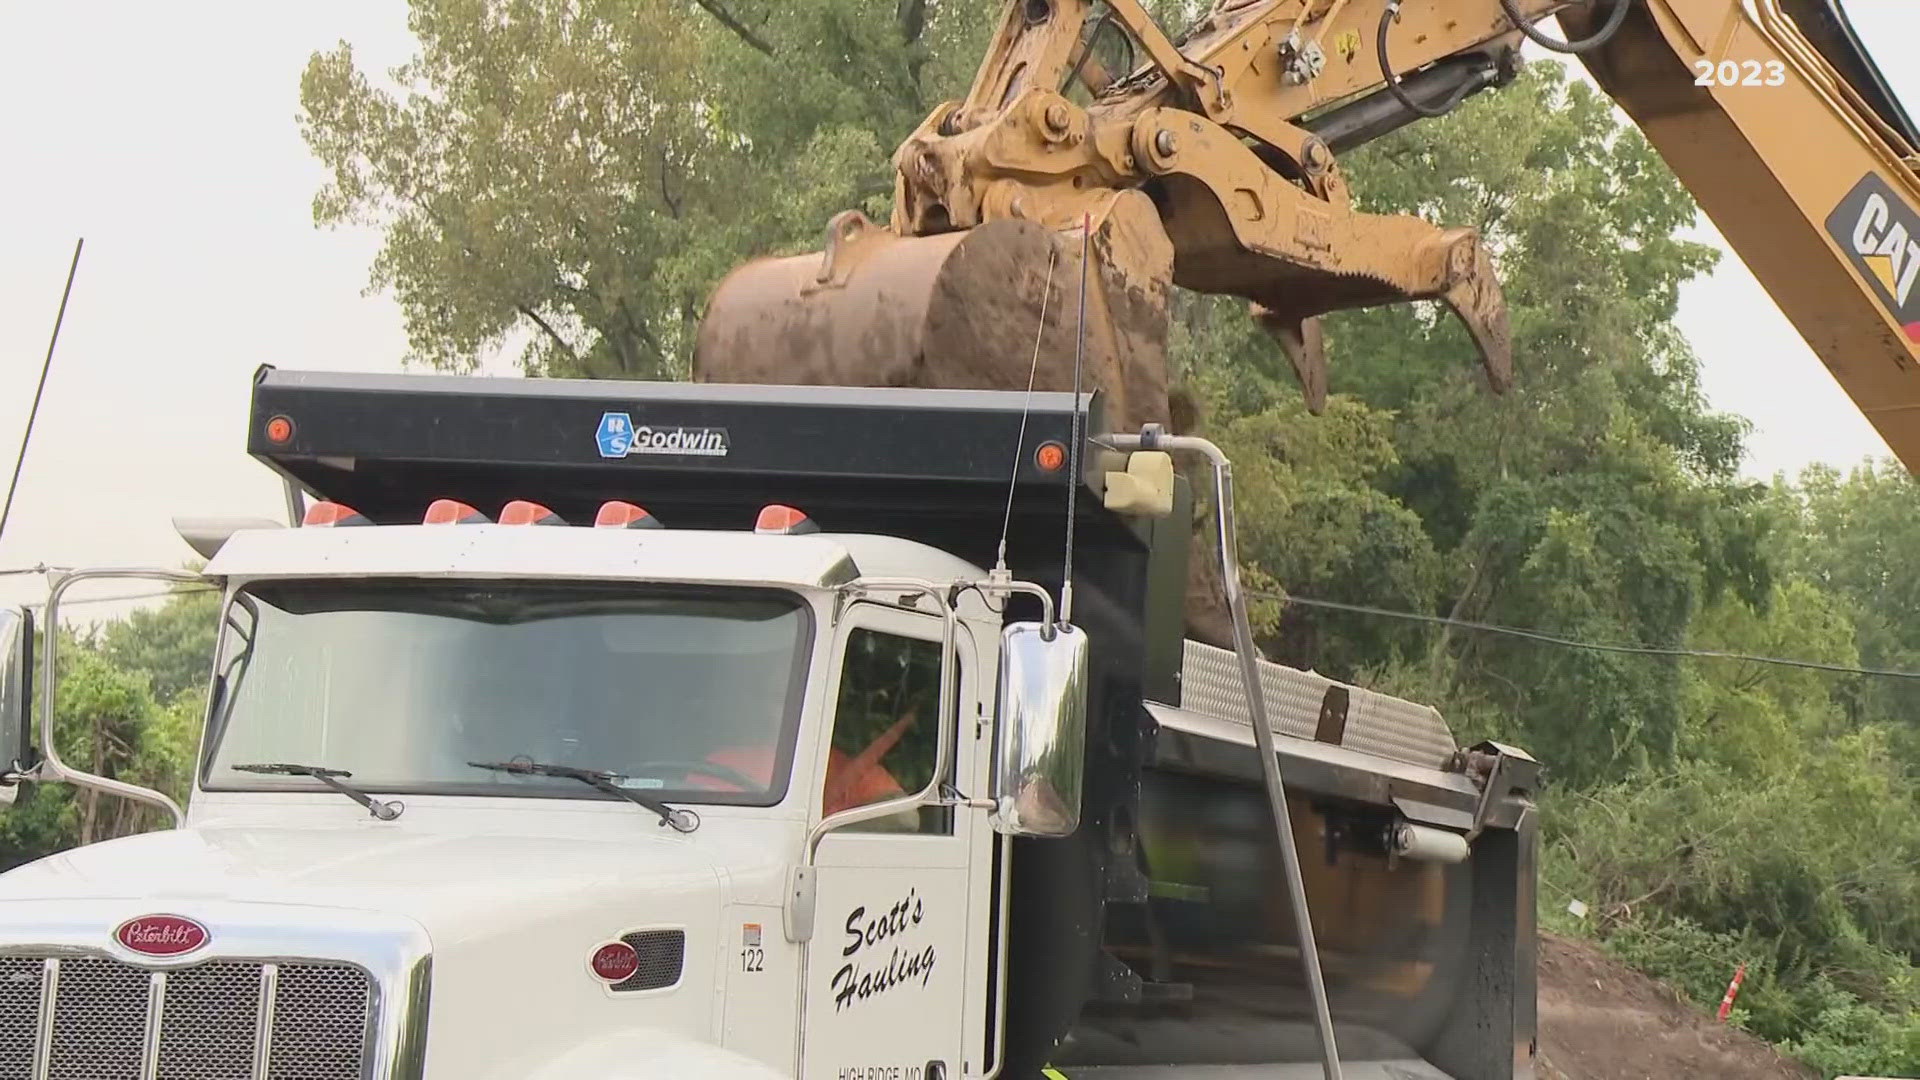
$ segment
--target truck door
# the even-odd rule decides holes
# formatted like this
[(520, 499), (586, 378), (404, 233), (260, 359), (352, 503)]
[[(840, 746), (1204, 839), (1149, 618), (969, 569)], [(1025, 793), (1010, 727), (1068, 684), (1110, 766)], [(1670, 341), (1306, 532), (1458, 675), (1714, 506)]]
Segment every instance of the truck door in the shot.
[[(805, 1080), (956, 1080), (981, 1070), (988, 878), (969, 869), (986, 840), (985, 814), (945, 806), (927, 806), (838, 829), (822, 837), (816, 859), (814, 932), (807, 949), (802, 1076)], [(955, 717), (938, 717), (942, 621), (935, 617), (868, 604), (852, 607), (842, 624), (829, 749), (816, 812), (831, 813), (916, 792), (933, 776), (939, 723), (954, 724)], [(958, 724), (950, 783), (967, 792), (985, 781), (979, 724)], [(973, 644), (963, 630), (956, 635), (956, 709), (969, 719), (980, 709)]]

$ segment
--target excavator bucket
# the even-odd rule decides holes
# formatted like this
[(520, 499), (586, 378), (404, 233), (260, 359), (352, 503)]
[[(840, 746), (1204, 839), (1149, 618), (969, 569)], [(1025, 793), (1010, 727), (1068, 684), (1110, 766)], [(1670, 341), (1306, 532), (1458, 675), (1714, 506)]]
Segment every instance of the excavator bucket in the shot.
[[(990, 389), (1072, 389), (1078, 320), (1081, 236), (1018, 220), (996, 220), (964, 231), (922, 237), (900, 236), (850, 210), (834, 218), (821, 253), (757, 260), (737, 268), (715, 289), (697, 336), (693, 376), (711, 382)], [(1140, 211), (1129, 192), (1095, 227), (1088, 284), (1083, 388), (1106, 393), (1110, 417), (1126, 428), (1167, 420), (1167, 298), (1171, 277), (1171, 250), (1155, 218), (1142, 236)]]

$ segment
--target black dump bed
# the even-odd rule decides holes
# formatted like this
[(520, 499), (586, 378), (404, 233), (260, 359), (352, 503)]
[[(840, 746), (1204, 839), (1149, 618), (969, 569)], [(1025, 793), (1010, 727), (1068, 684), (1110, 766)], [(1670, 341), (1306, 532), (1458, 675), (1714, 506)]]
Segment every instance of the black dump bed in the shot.
[[(804, 387), (295, 372), (264, 368), (256, 379), (247, 451), (316, 495), (347, 503), (383, 524), (416, 521), (431, 499), (456, 498), (491, 514), (508, 499), (540, 501), (571, 521), (590, 522), (600, 502), (614, 498), (639, 502), (669, 523), (715, 528), (739, 527), (739, 512), (768, 502), (807, 503), (829, 531), (856, 531), (884, 517), (890, 527), (925, 516), (990, 514), (997, 530), (1012, 481), (1022, 509), (1061, 520), (1066, 472), (1045, 472), (1033, 461), (1037, 447), (1069, 439), (1075, 399), (1072, 394)], [(1100, 399), (1085, 395), (1089, 427), (1100, 427)], [(1082, 500), (1089, 525), (1101, 526), (1098, 498)]]
[[(511, 499), (531, 499), (575, 524), (590, 524), (603, 501), (618, 499), (642, 505), (669, 528), (748, 529), (760, 507), (776, 502), (802, 509), (826, 532), (873, 532), (921, 541), (985, 567), (993, 565), (1004, 522), (1009, 524), (1008, 561), (1016, 575), (1057, 588), (1063, 552), (1067, 469), (1041, 469), (1035, 457), (1048, 444), (1064, 449), (1071, 438), (1076, 399), (1071, 393), (781, 386), (303, 372), (264, 367), (256, 374), (247, 438), (248, 452), (314, 497), (343, 503), (381, 524), (417, 523), (433, 499), (458, 499), (493, 517)], [(1099, 492), (1102, 398), (1082, 395), (1082, 432), (1090, 433), (1078, 503), (1076, 592), (1091, 603), (1110, 602), (1131, 636), (1151, 624), (1149, 692), (1157, 700), (1176, 701), (1188, 537), (1182, 513), (1162, 522), (1128, 521), (1104, 510)]]

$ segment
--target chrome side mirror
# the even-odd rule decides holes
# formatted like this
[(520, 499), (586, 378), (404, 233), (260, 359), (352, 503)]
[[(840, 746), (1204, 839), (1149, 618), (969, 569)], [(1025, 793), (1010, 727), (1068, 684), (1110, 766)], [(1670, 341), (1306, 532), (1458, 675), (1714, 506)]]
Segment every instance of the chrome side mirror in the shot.
[(1064, 837), (1076, 831), (1081, 811), (1086, 733), (1088, 639), (1085, 633), (1074, 626), (1021, 622), (1004, 627), (1001, 645), (998, 717), (995, 730), (991, 825), (1000, 833), (1013, 836)]
[(18, 792), (18, 779), (8, 779), (31, 764), (31, 709), (33, 625), (31, 617), (24, 608), (0, 609), (0, 807), (11, 806)]

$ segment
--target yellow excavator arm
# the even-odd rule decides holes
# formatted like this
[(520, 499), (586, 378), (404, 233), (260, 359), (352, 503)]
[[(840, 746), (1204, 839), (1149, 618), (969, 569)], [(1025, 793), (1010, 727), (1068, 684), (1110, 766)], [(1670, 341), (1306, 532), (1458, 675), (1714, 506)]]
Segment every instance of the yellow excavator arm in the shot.
[[(1733, 248), (1908, 470), (1920, 472), (1920, 345), (1920, 181), (1915, 172), (1920, 135), (1874, 67), (1836, 0), (1640, 0), (1614, 39), (1583, 57), (1596, 82), (1632, 117)], [(1574, 34), (1591, 27), (1590, 11), (1561, 15)]]
[[(1085, 350), (1090, 383), (1107, 390), (1116, 422), (1167, 421), (1167, 301), (1170, 285), (1241, 297), (1290, 358), (1313, 409), (1324, 401), (1326, 378), (1316, 318), (1331, 311), (1421, 299), (1444, 301), (1472, 333), (1492, 388), (1504, 389), (1512, 371), (1506, 312), (1492, 258), (1472, 231), (1354, 209), (1338, 161), (1342, 152), (1509, 80), (1524, 37), (1579, 55), (1599, 83), (1630, 115), (1908, 467), (1920, 465), (1920, 382), (1913, 363), (1920, 334), (1920, 198), (1914, 130), (1832, 0), (1224, 0), (1176, 41), (1134, 0), (1011, 0), (966, 98), (939, 105), (896, 151), (894, 214), (884, 226), (849, 211), (829, 223), (825, 252), (743, 265), (716, 289), (696, 345), (696, 376), (707, 380), (1001, 388), (1066, 386), (1080, 324), (1071, 310), (1083, 241), (1092, 256)], [(1557, 41), (1534, 24), (1552, 13), (1573, 40)]]

